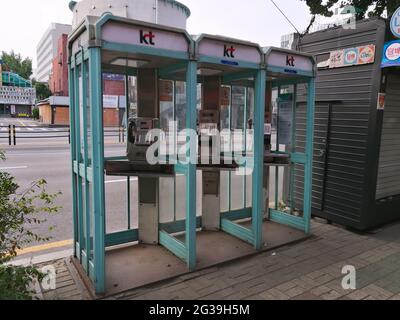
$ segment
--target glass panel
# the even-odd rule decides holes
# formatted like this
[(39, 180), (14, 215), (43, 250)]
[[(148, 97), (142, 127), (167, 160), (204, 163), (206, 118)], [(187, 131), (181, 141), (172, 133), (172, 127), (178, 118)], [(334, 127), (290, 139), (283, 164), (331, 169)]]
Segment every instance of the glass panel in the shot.
[(186, 216), (186, 177), (183, 175), (177, 175), (176, 178), (176, 219), (177, 221), (181, 220), (185, 220)]
[(92, 260), (93, 260), (94, 256), (93, 243), (94, 245), (94, 233), (95, 235), (94, 228), (95, 224), (94, 223), (94, 212), (92, 203), (93, 199), (93, 194), (92, 190), (93, 186), (91, 182), (87, 182), (88, 192), (88, 200), (89, 198), (88, 205), (88, 209), (90, 213), (90, 240), (91, 246), (89, 252), (89, 259)]
[(159, 89), (160, 111), (160, 128), (165, 134), (165, 141), (162, 141), (161, 150), (161, 155), (168, 155), (172, 156), (175, 152), (175, 141), (176, 129), (174, 124), (175, 114), (174, 106), (175, 102), (174, 95), (174, 81), (159, 80)]
[(174, 185), (174, 178), (160, 178), (159, 183), (159, 188), (160, 192), (159, 199), (160, 202), (159, 205), (160, 223), (164, 223), (173, 222), (175, 217), (174, 190), (175, 190)]
[[(254, 146), (254, 119), (255, 101), (254, 88), (247, 88), (247, 101), (246, 114), (247, 125), (246, 138), (246, 154), (249, 158), (253, 156)], [(245, 189), (246, 195), (246, 202), (245, 206), (248, 208), (252, 208), (252, 189), (253, 175), (252, 177), (253, 169), (246, 169), (246, 191)]]
[(85, 61), (84, 66), (85, 64), (85, 75), (84, 75), (86, 91), (86, 130), (87, 142), (88, 162), (88, 166), (91, 166), (92, 157), (92, 153), (93, 151), (91, 145), (92, 147), (92, 137), (91, 116), (91, 108), (90, 91), (89, 70), (89, 65), (88, 61)]
[[(233, 133), (232, 146), (233, 152), (241, 154), (245, 149), (245, 137), (244, 133), (247, 128), (246, 118), (246, 88), (234, 86), (232, 89), (232, 100), (231, 123), (231, 128)], [(244, 200), (245, 190), (245, 177), (231, 172), (231, 210), (236, 210), (243, 209), (245, 206)]]
[(223, 152), (228, 152), (232, 149), (230, 149), (231, 145), (230, 126), (230, 119), (231, 97), (231, 91), (230, 87), (224, 86), (222, 88), (222, 97), (223, 95), (220, 116), (221, 141), (221, 147)]
[(233, 173), (231, 173), (231, 210), (236, 210), (243, 209), (244, 207), (244, 183), (245, 177), (244, 175), (240, 175)]
[(131, 178), (130, 181), (130, 217), (131, 229), (138, 229), (139, 223), (138, 225), (139, 209), (139, 204), (138, 191), (139, 187), (138, 184), (139, 183), (137, 178)]
[(246, 177), (246, 206), (247, 208), (251, 208), (252, 206), (252, 198), (253, 194), (252, 193), (252, 186), (253, 178), (251, 174), (248, 174)]
[(197, 216), (201, 216), (202, 214), (202, 210), (203, 192), (203, 181), (202, 179), (203, 175), (202, 171), (197, 171), (197, 190), (196, 188), (197, 194), (197, 198), (196, 196), (197, 202)]
[(178, 129), (177, 140), (177, 147), (180, 154), (180, 159), (182, 160), (186, 159), (186, 154), (182, 148), (186, 145), (186, 132), (184, 131), (186, 128), (186, 82), (175, 81), (176, 103), (176, 108), (175, 112), (176, 112), (175, 118), (177, 122)]
[(127, 177), (107, 177), (105, 185), (105, 194), (106, 214), (106, 230), (107, 234), (122, 231), (126, 231), (128, 223), (127, 212)]
[(229, 190), (230, 190), (229, 183), (229, 179), (230, 173), (222, 170), (221, 175), (221, 184), (220, 188), (221, 212), (228, 212), (229, 210), (229, 202), (230, 197)]
[(79, 109), (79, 118), (80, 138), (80, 158), (83, 159), (84, 157), (84, 129), (85, 131), (84, 124), (84, 115), (85, 111), (83, 107), (83, 83), (82, 68), (80, 65), (78, 68), (78, 89)]
[(248, 88), (247, 91), (247, 107), (246, 109), (247, 113), (246, 118), (247, 122), (246, 143), (246, 153), (250, 156), (253, 152), (254, 143), (253, 139), (254, 135), (254, 110), (255, 106), (254, 101), (255, 101), (254, 90), (253, 88)]

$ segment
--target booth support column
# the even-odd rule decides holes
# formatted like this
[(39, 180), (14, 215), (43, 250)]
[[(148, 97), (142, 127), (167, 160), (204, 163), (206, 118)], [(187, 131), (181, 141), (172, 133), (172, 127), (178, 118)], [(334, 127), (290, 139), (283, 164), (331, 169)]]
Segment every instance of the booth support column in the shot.
[(262, 69), (257, 72), (255, 83), (255, 108), (254, 115), (255, 113), (254, 132), (254, 159), (253, 182), (253, 202), (252, 217), (254, 240), (254, 245), (257, 251), (262, 248), (262, 234), (263, 212), (263, 174), (264, 152), (264, 129), (265, 107), (266, 74), (266, 70)]
[(70, 125), (71, 157), (71, 161), (72, 183), (72, 196), (73, 210), (74, 232), (74, 243), (73, 247), (74, 253), (74, 257), (80, 259), (80, 252), (79, 257), (77, 252), (78, 232), (78, 220), (77, 216), (78, 212), (77, 203), (77, 197), (76, 174), (74, 171), (74, 162), (77, 160), (76, 155), (76, 125), (74, 120), (75, 118), (75, 104), (74, 79), (75, 81), (74, 75), (75, 65), (73, 69), (71, 60), (69, 63), (69, 71), (68, 75), (69, 79), (70, 106), (69, 110), (70, 120)]
[(104, 138), (103, 117), (102, 94), (101, 50), (100, 48), (89, 48), (89, 59), (90, 93), (92, 106), (91, 113), (93, 158), (92, 162), (93, 176), (93, 184), (92, 205), (94, 212), (94, 266), (95, 288), (96, 293), (100, 294), (105, 292), (105, 204), (104, 169)]
[(186, 251), (187, 257), (186, 259), (189, 270), (192, 271), (196, 268), (196, 221), (197, 217), (196, 208), (197, 195), (196, 191), (197, 179), (196, 170), (197, 152), (197, 142), (190, 137), (192, 132), (196, 132), (197, 120), (197, 61), (189, 61), (188, 63), (186, 76), (187, 92), (187, 101), (186, 122), (188, 150), (187, 156), (186, 183)]
[(315, 79), (313, 78), (308, 82), (307, 105), (307, 123), (306, 138), (307, 136), (306, 145), (306, 158), (305, 175), (304, 198), (304, 215), (305, 231), (308, 235), (311, 230), (311, 221), (312, 199), (312, 173), (313, 161), (314, 129), (314, 122), (315, 100)]

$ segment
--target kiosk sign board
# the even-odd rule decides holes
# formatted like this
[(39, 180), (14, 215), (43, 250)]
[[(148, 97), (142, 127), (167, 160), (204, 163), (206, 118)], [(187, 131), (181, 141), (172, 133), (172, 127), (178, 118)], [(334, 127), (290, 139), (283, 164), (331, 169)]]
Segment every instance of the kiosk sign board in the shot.
[(400, 66), (400, 40), (395, 40), (397, 41), (392, 41), (385, 44), (384, 49), (382, 62), (381, 67), (384, 68), (389, 67)]
[(244, 62), (259, 64), (262, 62), (262, 56), (259, 48), (255, 46), (248, 45), (231, 42), (228, 38), (224, 42), (224, 39), (215, 39), (204, 37), (199, 40), (198, 47), (198, 51), (199, 55), (204, 56), (211, 57), (219, 59), (222, 64), (232, 65), (235, 66), (239, 66), (241, 61)]
[(313, 63), (311, 58), (306, 56), (296, 55), (288, 52), (282, 51), (273, 51), (268, 55), (266, 63), (268, 66), (275, 67), (283, 68), (286, 73), (292, 74), (296, 74), (299, 72), (297, 71), (313, 72)]
[(102, 29), (102, 39), (107, 42), (128, 45), (134, 45), (150, 47), (156, 49), (161, 49), (180, 52), (189, 53), (189, 42), (182, 31), (181, 33), (167, 30), (168, 29), (155, 29), (144, 26), (123, 24), (112, 21), (105, 24)]
[(400, 38), (400, 7), (399, 7), (392, 16), (390, 24), (390, 28), (392, 33), (396, 38)]

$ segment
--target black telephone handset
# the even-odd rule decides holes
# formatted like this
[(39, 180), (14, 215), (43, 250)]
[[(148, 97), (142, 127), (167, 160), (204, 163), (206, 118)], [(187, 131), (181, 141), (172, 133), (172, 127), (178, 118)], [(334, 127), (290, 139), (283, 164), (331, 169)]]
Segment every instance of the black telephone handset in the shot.
[(131, 144), (135, 144), (136, 140), (136, 138), (133, 133), (136, 131), (137, 131), (136, 124), (136, 123), (132, 121), (129, 123), (128, 132), (128, 140)]

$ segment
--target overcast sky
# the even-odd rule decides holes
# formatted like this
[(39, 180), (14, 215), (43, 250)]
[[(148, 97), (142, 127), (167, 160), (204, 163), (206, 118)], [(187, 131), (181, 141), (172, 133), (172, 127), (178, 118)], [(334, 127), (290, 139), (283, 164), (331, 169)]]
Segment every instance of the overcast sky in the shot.
[[(293, 29), (273, 5), (270, 0), (180, 0), (191, 9), (192, 14), (188, 21), (188, 31), (192, 34), (207, 33), (224, 35), (258, 43), (264, 46), (275, 45), (279, 46), (281, 35), (291, 33)], [(51, 22), (71, 23), (72, 15), (68, 7), (69, 0), (8, 0), (1, 2), (0, 35), (0, 51), (9, 51), (13, 49), (18, 53), (32, 58), (36, 66), (36, 45)], [(304, 2), (299, 0), (275, 0), (276, 2), (300, 30), (305, 29), (310, 18), (308, 9)]]

